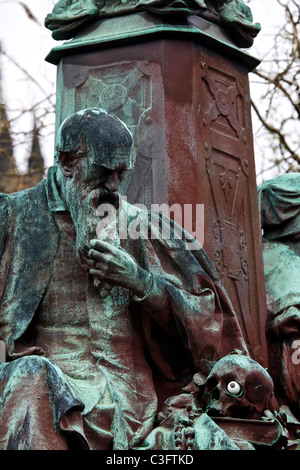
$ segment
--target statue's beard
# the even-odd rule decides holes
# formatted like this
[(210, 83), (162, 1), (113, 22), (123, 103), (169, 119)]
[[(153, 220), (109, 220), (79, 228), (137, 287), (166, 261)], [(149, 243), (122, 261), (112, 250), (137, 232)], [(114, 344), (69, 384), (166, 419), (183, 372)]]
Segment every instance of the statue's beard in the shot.
[(94, 189), (87, 191), (83, 191), (82, 188), (77, 191), (73, 186), (68, 193), (67, 198), (67, 202), (75, 228), (76, 234), (76, 255), (82, 267), (86, 270), (90, 270), (92, 264), (88, 255), (90, 248), (90, 241), (93, 239), (98, 238), (96, 232), (97, 226), (101, 219), (97, 214), (97, 208), (103, 204), (110, 204), (116, 209), (118, 209), (119, 203), (119, 193), (113, 193), (104, 189)]

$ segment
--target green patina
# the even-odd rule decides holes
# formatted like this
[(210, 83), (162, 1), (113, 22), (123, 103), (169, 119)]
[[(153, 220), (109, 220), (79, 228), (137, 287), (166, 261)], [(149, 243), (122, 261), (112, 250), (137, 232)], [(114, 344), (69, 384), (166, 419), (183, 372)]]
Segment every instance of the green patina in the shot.
[(93, 0), (83, 1), (78, 1), (60, 0), (55, 6), (52, 12), (45, 18), (45, 26), (51, 30), (54, 38), (58, 40), (72, 38), (82, 31), (83, 27), (92, 23), (100, 19), (148, 11), (160, 15), (175, 18), (175, 22), (179, 18), (185, 18), (189, 15), (196, 15), (209, 14), (209, 18), (225, 27), (233, 37), (236, 43), (240, 47), (251, 47), (253, 40), (260, 30), (260, 24), (254, 23), (250, 8), (244, 4), (243, 0), (177, 0), (173, 1), (159, 0), (147, 0), (135, 2), (130, 1), (120, 2), (114, 0), (97, 2)]

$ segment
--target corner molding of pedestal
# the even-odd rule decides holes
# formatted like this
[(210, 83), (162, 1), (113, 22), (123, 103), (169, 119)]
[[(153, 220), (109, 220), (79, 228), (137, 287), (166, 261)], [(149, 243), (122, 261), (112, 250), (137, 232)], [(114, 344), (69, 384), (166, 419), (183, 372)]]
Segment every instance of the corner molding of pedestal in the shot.
[(186, 17), (180, 21), (157, 15), (147, 12), (143, 12), (95, 21), (72, 39), (52, 49), (45, 59), (47, 62), (57, 65), (63, 57), (69, 55), (89, 52), (109, 47), (122, 45), (149, 40), (167, 38), (189, 39), (198, 43), (223, 51), (230, 57), (237, 60), (245, 65), (250, 72), (260, 64), (260, 60), (241, 49), (236, 46), (229, 37), (225, 30), (219, 26), (210, 22), (205, 19), (195, 15)]

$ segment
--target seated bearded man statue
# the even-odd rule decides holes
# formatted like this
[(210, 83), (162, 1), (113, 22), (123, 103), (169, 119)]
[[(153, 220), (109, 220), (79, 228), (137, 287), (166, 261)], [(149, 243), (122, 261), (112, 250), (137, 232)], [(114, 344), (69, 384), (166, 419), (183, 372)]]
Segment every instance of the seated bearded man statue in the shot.
[[(115, 116), (102, 109), (91, 108), (78, 112), (64, 120), (58, 132), (56, 150), (56, 166), (49, 169), (47, 178), (35, 187), (9, 195), (0, 194), (0, 314), (1, 340), (5, 342), (7, 353), (6, 362), (0, 365), (0, 449), (40, 450), (85, 449), (95, 450), (130, 449), (140, 445), (154, 428), (157, 415), (166, 399), (179, 393), (198, 369), (201, 359), (216, 360), (235, 349), (246, 350), (234, 311), (213, 267), (200, 245), (194, 240), (194, 250), (187, 249), (187, 240), (192, 238), (180, 227), (182, 237), (174, 237), (174, 225), (167, 240), (162, 235), (164, 224), (171, 224), (169, 219), (126, 203), (118, 194), (123, 175), (133, 167), (131, 154), (132, 136), (126, 125)], [(103, 204), (114, 206), (117, 219), (125, 216), (126, 222), (146, 227), (149, 236), (105, 239), (99, 228), (100, 217), (96, 209)]]

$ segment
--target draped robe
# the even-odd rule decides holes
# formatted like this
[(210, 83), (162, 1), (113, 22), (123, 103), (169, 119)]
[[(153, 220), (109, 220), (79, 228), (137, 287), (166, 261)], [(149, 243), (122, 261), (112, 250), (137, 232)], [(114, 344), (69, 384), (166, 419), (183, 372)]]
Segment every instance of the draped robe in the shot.
[(101, 297), (89, 273), (81, 267), (75, 253), (76, 232), (68, 210), (60, 196), (55, 181), (56, 168), (51, 168), (46, 179), (33, 188), (9, 195), (0, 195), (0, 331), (7, 348), (7, 362), (0, 366), (0, 449), (68, 449), (81, 447), (85, 449), (130, 449), (141, 443), (154, 427), (157, 414), (168, 397), (178, 394), (199, 368), (201, 359), (216, 360), (236, 349), (247, 350), (231, 303), (210, 261), (201, 247), (191, 250), (187, 249), (184, 229), (182, 239), (176, 239), (172, 230), (169, 239), (163, 238), (157, 222), (168, 224), (169, 220), (128, 205), (127, 223), (147, 224), (149, 237), (121, 240), (121, 246), (132, 255), (142, 268), (151, 273), (151, 280), (143, 298), (139, 298), (123, 287), (114, 286), (105, 298)]

